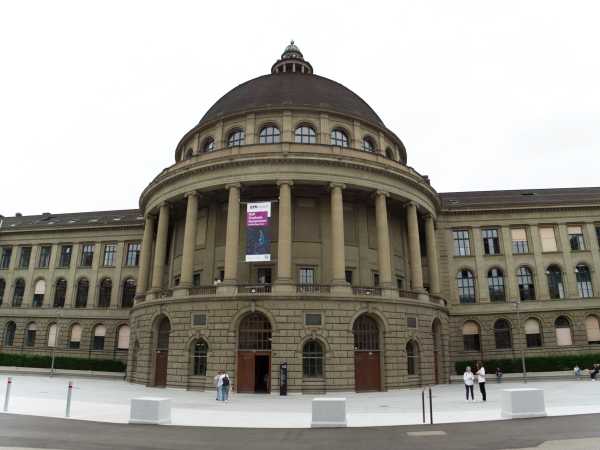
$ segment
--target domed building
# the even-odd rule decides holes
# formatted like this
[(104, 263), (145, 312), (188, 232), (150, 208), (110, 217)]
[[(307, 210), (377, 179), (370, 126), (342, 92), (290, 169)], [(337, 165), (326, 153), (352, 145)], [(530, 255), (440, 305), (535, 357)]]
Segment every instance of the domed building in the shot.
[(176, 146), (173, 164), (162, 171), (141, 194), (138, 210), (0, 217), (0, 352), (5, 353), (49, 354), (127, 361), (127, 380), (136, 383), (192, 389), (210, 389), (217, 370), (227, 370), (238, 392), (274, 392), (280, 389), (282, 366), (289, 391), (315, 393), (342, 390), (375, 391), (446, 382), (462, 361), (509, 359), (526, 352), (529, 357), (600, 351), (600, 265), (600, 188), (437, 193), (427, 178), (408, 166), (405, 145), (362, 98), (341, 84), (317, 75), (293, 41), (271, 68), (271, 73), (245, 82), (222, 96)]

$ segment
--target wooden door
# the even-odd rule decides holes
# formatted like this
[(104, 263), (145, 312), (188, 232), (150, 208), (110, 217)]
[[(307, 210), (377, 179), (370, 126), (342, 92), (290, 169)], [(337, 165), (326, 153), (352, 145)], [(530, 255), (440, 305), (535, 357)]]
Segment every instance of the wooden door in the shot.
[(381, 391), (380, 368), (380, 357), (379, 352), (373, 351), (355, 351), (355, 388), (357, 392), (370, 391)]
[(167, 377), (168, 357), (168, 351), (162, 350), (157, 350), (155, 354), (155, 375), (154, 386), (166, 386)]
[(237, 392), (242, 393), (254, 393), (255, 389), (255, 353), (251, 351), (238, 351), (237, 376), (236, 375), (237, 382)]
[(434, 382), (435, 384), (439, 384), (439, 363), (438, 359), (439, 357), (439, 353), (437, 349), (434, 349), (433, 353), (434, 361), (433, 360), (434, 366)]

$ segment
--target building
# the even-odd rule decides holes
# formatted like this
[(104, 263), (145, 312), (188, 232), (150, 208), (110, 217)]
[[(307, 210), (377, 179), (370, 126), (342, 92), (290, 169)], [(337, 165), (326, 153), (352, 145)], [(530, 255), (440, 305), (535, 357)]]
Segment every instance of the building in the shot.
[[(455, 361), (515, 357), (525, 347), (529, 354), (588, 353), (600, 344), (600, 250), (600, 188), (447, 193), (437, 194), (429, 179), (407, 165), (407, 152), (402, 142), (361, 98), (339, 83), (316, 75), (293, 42), (271, 68), (271, 73), (239, 85), (219, 99), (175, 147), (175, 163), (161, 172), (140, 195), (139, 210), (4, 217), (0, 229), (0, 301), (1, 351), (128, 359), (128, 380), (149, 385), (203, 389), (212, 386), (212, 374), (226, 368), (239, 392), (268, 392), (279, 388), (279, 365), (287, 362), (290, 391), (381, 390), (448, 381)], [(265, 201), (270, 207), (270, 228), (256, 240), (257, 231), (246, 224), (246, 208)], [(270, 242), (269, 257), (245, 259), (265, 239)]]

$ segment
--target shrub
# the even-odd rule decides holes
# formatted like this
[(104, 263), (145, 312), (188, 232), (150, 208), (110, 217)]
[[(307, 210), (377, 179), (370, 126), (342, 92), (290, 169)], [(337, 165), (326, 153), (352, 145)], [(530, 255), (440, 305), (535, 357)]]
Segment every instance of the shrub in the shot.
[[(111, 372), (124, 372), (126, 367), (124, 362), (116, 360), (92, 359), (60, 356), (55, 356), (55, 369), (80, 370), (104, 371)], [(51, 368), (51, 357), (43, 355), (13, 354), (0, 353), (0, 366), (32, 367), (33, 368)]]
[[(529, 357), (525, 358), (526, 362), (526, 370), (529, 372), (543, 372), (572, 370), (575, 365), (579, 365), (580, 368), (591, 368), (594, 363), (600, 363), (600, 354), (571, 354), (551, 356), (543, 356)], [(483, 362), (488, 372), (494, 372), (498, 366), (505, 373), (521, 373), (522, 369), (521, 358), (513, 358), (511, 359), (500, 359), (484, 360)], [(476, 359), (471, 361), (456, 361), (455, 366), (456, 374), (461, 375), (464, 371), (466, 366), (470, 366), (474, 369), (476, 365)]]

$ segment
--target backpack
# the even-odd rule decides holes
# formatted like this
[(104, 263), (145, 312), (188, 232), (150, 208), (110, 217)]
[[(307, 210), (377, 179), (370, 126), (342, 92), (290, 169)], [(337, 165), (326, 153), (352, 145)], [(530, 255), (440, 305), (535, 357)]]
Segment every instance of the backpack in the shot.
[(225, 375), (223, 378), (222, 382), (222, 386), (229, 386), (230, 382), (229, 377)]

